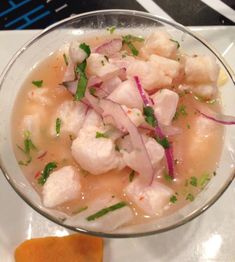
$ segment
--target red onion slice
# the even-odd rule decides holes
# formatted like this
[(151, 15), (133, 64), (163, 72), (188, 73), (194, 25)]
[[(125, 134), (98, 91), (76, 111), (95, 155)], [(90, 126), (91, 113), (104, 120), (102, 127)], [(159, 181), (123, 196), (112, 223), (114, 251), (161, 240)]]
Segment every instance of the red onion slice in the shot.
[(88, 100), (84, 102), (88, 102), (91, 107), (99, 114), (102, 115), (103, 111), (100, 107), (99, 104), (99, 99), (90, 94), (89, 89), (90, 88), (86, 88), (85, 95), (85, 99)]
[(88, 80), (87, 87), (93, 87), (94, 86), (95, 87), (99, 87), (102, 83), (102, 79), (96, 76), (91, 76)]
[(140, 80), (138, 76), (134, 76), (134, 79), (140, 95), (142, 99), (145, 106), (151, 106), (153, 104), (149, 97), (148, 96), (145, 92), (140, 82)]
[(200, 113), (200, 114), (206, 118), (218, 123), (226, 125), (234, 125), (235, 123), (235, 117), (233, 116), (219, 114), (211, 111), (211, 115), (208, 114), (197, 109), (195, 110)]
[(112, 117), (120, 130), (124, 128), (129, 132), (132, 144), (134, 149), (135, 149), (137, 158), (136, 157), (137, 170), (149, 186), (153, 182), (154, 172), (151, 161), (141, 136), (136, 127), (129, 118), (126, 114), (121, 105), (108, 99), (103, 99), (101, 100), (100, 101), (100, 107), (104, 110), (104, 114), (112, 116)]
[(95, 52), (98, 53), (108, 56), (114, 55), (114, 54), (119, 52), (121, 50), (122, 46), (122, 40), (120, 39), (113, 39), (101, 45), (95, 49)]
[[(174, 177), (174, 162), (172, 145), (170, 145), (170, 147), (164, 149), (165, 153), (166, 160), (167, 160), (168, 173), (173, 179)], [(152, 102), (148, 96), (145, 92), (140, 82), (140, 80), (138, 76), (134, 76), (134, 79), (139, 92), (145, 106), (152, 106)], [(157, 138), (162, 139), (166, 138), (165, 134), (163, 132), (159, 126), (158, 127), (158, 124), (154, 127), (154, 131)], [(155, 117), (157, 121), (157, 117), (155, 115)], [(158, 123), (158, 121), (156, 122)]]
[(77, 88), (78, 80), (74, 80), (76, 81), (69, 81), (61, 83), (64, 85), (62, 86), (65, 86), (70, 93), (74, 95), (76, 92)]

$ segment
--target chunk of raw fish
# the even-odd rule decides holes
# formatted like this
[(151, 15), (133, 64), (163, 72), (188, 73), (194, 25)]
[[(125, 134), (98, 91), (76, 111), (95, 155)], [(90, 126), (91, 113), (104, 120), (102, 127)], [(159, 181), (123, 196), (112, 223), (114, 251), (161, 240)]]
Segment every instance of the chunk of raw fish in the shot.
[(107, 98), (113, 101), (126, 106), (130, 108), (135, 108), (142, 109), (143, 105), (142, 99), (141, 98), (135, 85), (134, 81), (130, 80), (125, 80), (127, 81), (123, 81)]
[(104, 55), (96, 53), (92, 53), (87, 60), (87, 70), (88, 74), (100, 77), (102, 80), (106, 80), (114, 77), (118, 75), (119, 73), (119, 69), (116, 65), (112, 64), (106, 59)]
[(149, 35), (146, 39), (144, 45), (141, 49), (140, 53), (143, 57), (147, 58), (152, 54), (156, 54), (161, 56), (170, 58), (175, 56), (177, 49), (178, 45), (177, 42), (172, 41), (171, 39), (172, 37), (166, 32), (160, 30), (156, 30), (156, 31)]
[(75, 159), (80, 166), (92, 174), (97, 175), (104, 173), (116, 168), (123, 167), (123, 162), (120, 154), (115, 150), (115, 146), (114, 142), (111, 138), (107, 137), (96, 137), (98, 132), (104, 134), (106, 130), (99, 128), (91, 126), (80, 130), (78, 137), (73, 141), (71, 149), (72, 149), (72, 154)]
[(177, 107), (179, 99), (179, 95), (175, 92), (172, 91), (168, 89), (162, 89), (156, 93), (152, 96), (152, 98), (154, 102), (154, 112), (159, 122), (164, 125), (170, 125), (173, 118), (175, 114)]
[(80, 102), (72, 101), (64, 101), (58, 108), (53, 118), (52, 117), (51, 130), (51, 134), (56, 137), (56, 127), (55, 129), (56, 123), (56, 118), (59, 118), (61, 121), (61, 128), (60, 132), (63, 133), (67, 133), (72, 135), (76, 137), (77, 136), (80, 129), (83, 125), (87, 108), (87, 106)]
[(50, 208), (57, 206), (66, 202), (70, 201), (79, 197), (80, 193), (81, 186), (78, 172), (77, 171), (74, 167), (70, 166), (66, 166), (64, 167), (59, 169), (51, 173), (43, 187), (42, 193), (43, 201), (44, 206)]
[(144, 186), (140, 178), (139, 177), (135, 177), (132, 182), (128, 184), (128, 185), (124, 190), (129, 200), (133, 202), (148, 215), (154, 215), (161, 214), (167, 206), (169, 203), (170, 198), (174, 191), (168, 187), (158, 182), (154, 181), (153, 182), (150, 186)]
[(87, 58), (88, 54), (81, 48), (80, 49), (81, 42), (77, 41), (79, 40), (74, 40), (70, 43), (69, 50), (69, 55), (73, 63), (76, 64), (81, 63)]
[(216, 62), (215, 58), (211, 56), (206, 55), (202, 55), (200, 56), (192, 56), (194, 57), (187, 56), (183, 59), (185, 59), (185, 79), (187, 83), (201, 84), (205, 84), (216, 83), (219, 73), (219, 66)]

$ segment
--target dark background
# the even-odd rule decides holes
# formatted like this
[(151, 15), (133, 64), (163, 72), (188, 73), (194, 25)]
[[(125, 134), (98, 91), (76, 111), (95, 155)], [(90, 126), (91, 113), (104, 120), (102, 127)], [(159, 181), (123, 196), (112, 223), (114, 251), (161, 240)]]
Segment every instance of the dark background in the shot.
[[(143, 6), (134, 0), (0, 0), (0, 30), (25, 29), (39, 29), (44, 28), (51, 24), (74, 14), (95, 10), (104, 9), (133, 9), (142, 11), (146, 11)], [(175, 20), (180, 23), (187, 26), (198, 25), (234, 25), (234, 23), (222, 15), (218, 10), (214, 10), (199, 0), (154, 0), (154, 2), (166, 12), (170, 16)], [(222, 1), (235, 10), (235, 0), (224, 0)]]

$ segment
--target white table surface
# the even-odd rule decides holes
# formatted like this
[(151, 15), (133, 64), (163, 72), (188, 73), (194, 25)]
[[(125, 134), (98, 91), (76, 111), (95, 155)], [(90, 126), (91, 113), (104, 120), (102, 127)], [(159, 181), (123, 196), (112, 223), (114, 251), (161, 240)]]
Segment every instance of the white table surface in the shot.
[[(223, 195), (209, 210), (199, 217), (189, 223), (174, 230), (154, 236), (132, 239), (119, 239), (105, 240), (105, 251), (104, 262), (125, 262), (129, 261), (142, 262), (190, 262), (209, 261), (231, 262), (235, 261), (235, 182), (233, 182), (229, 188)], [(0, 262), (8, 262), (13, 261), (13, 253), (16, 246), (26, 239), (35, 237), (57, 235), (57, 236), (69, 234), (69, 231), (50, 222), (38, 214), (23, 202), (13, 190), (0, 172)], [(225, 58), (233, 70), (235, 70), (235, 27), (196, 27), (192, 30), (196, 30), (214, 46)], [(38, 33), (38, 31), (0, 31), (0, 73), (13, 54), (20, 47), (28, 40)]]

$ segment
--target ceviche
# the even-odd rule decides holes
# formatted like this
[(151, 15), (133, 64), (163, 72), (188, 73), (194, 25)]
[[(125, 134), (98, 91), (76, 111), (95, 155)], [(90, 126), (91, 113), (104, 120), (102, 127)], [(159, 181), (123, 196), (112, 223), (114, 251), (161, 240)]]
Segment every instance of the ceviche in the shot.
[(16, 100), (13, 114), (12, 127), (13, 144), (16, 157), (25, 175), (40, 196), (45, 207), (55, 209), (65, 214), (65, 224), (97, 230), (112, 231), (125, 225), (144, 223), (154, 218), (166, 216), (193, 201), (215, 174), (223, 143), (223, 124), (233, 124), (235, 119), (220, 114), (221, 107), (218, 89), (220, 69), (214, 57), (202, 54), (187, 54), (180, 45), (168, 32), (157, 29), (146, 35), (116, 32), (114, 27), (110, 27), (106, 32), (80, 39), (75, 39), (62, 47), (36, 66), (25, 81)]

